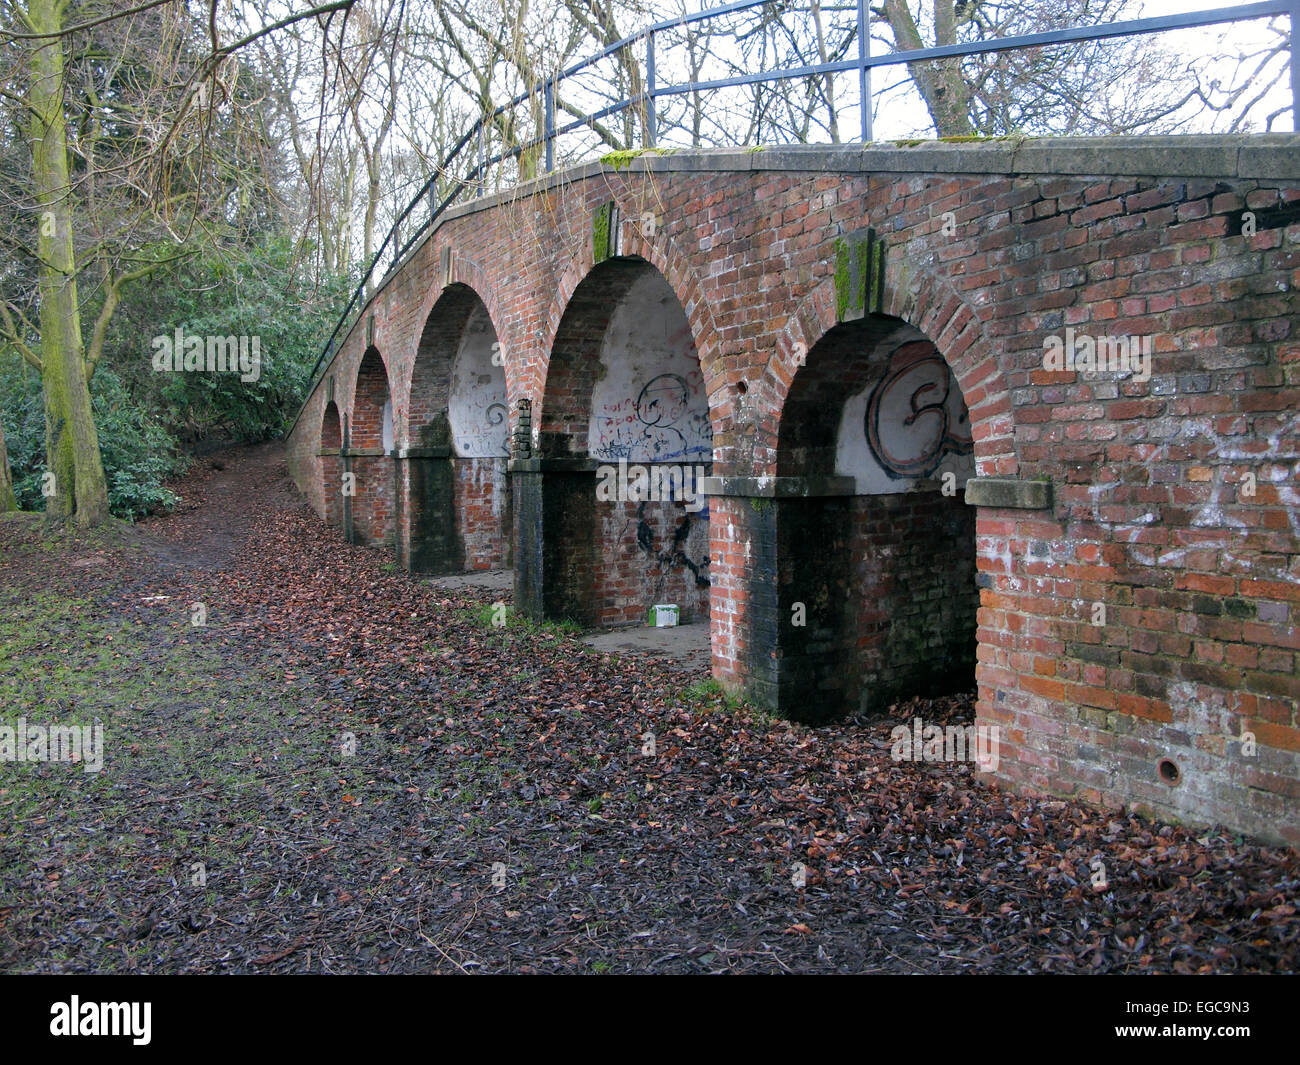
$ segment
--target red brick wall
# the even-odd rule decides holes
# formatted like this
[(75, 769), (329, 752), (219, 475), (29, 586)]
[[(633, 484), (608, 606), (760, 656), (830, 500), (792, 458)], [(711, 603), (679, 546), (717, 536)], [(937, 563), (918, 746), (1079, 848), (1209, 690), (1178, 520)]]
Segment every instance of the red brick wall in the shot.
[(959, 496), (946, 497), (936, 488), (903, 494), (855, 496), (850, 509), (850, 582), (843, 594), (855, 621), (847, 627), (850, 677), (857, 690), (857, 709), (883, 713), (892, 701), (912, 695), (934, 695), (971, 691), (974, 682), (976, 614), (980, 599), (975, 580), (975, 515)]
[(683, 503), (663, 502), (602, 501), (597, 503), (598, 526), (597, 531), (598, 563), (596, 604), (601, 625), (614, 626), (646, 623), (649, 604), (677, 604), (681, 624), (709, 620), (709, 526), (707, 509), (690, 512)]
[(464, 567), (466, 571), (499, 569), (510, 566), (512, 537), (510, 488), (507, 460), (488, 458), (459, 458), (454, 460), (455, 478), (455, 502), (457, 525), (464, 547)]
[[(582, 420), (582, 388), (547, 388), (547, 366), (569, 299), (593, 267), (592, 214), (612, 197), (626, 220), (653, 211), (658, 225), (648, 240), (631, 221), (622, 227), (622, 254), (644, 257), (665, 275), (688, 314), (710, 402), (716, 474), (775, 475), (782, 408), (803, 353), (838, 322), (833, 246), (840, 235), (872, 226), (887, 244), (884, 311), (926, 333), (953, 368), (971, 412), (978, 475), (1050, 480), (1054, 502), (1042, 512), (979, 507), (976, 518), (979, 612), (978, 714), (1004, 730), (999, 777), (1009, 785), (1137, 805), (1198, 823), (1221, 821), (1250, 832), (1300, 841), (1300, 723), (1297, 719), (1300, 581), (1297, 408), (1300, 355), (1294, 287), (1300, 282), (1300, 181), (1295, 179), (1296, 138), (1216, 138), (1107, 145), (1095, 141), (855, 149), (813, 156), (787, 150), (645, 159), (526, 187), (499, 201), (488, 197), (449, 218), (367, 307), (392, 383), (399, 446), (410, 441), (408, 394), (420, 333), (443, 284), (441, 253), (453, 249), (452, 275), (483, 298), (504, 348), (512, 420), (519, 397), (533, 400), (535, 427), (570, 433)], [(715, 675), (743, 684), (752, 599), (743, 535), (754, 511), (727, 525), (745, 501), (716, 498), (711, 501), (711, 608)], [(1148, 383), (1043, 370), (1044, 338), (1067, 329), (1155, 337), (1154, 374)], [(291, 468), (314, 503), (323, 386), (308, 400), (290, 443)], [(342, 404), (355, 414), (354, 387), (366, 332), (358, 323), (332, 366)], [(1155, 772), (1160, 758), (1175, 758), (1183, 774), (1173, 787)], [(1253, 733), (1258, 752), (1242, 754), (1241, 730)], [(1106, 625), (1091, 624), (1094, 603), (1107, 606)], [(1255, 215), (1255, 234), (1242, 234), (1243, 211)]]
[(390, 395), (388, 378), (382, 357), (378, 350), (371, 348), (364, 359), (357, 378), (350, 424), (350, 438), (348, 445), (350, 449), (377, 449), (383, 447), (383, 411)]
[(391, 547), (395, 545), (397, 499), (396, 494), (396, 463), (388, 455), (352, 455), (347, 460), (355, 477), (355, 494), (352, 499), (352, 514), (354, 541), (362, 544)]

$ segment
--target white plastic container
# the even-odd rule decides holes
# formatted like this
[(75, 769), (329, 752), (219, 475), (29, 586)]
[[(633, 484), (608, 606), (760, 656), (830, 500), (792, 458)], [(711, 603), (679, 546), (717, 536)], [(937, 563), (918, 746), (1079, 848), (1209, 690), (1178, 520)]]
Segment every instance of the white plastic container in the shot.
[(654, 627), (676, 627), (679, 623), (679, 607), (675, 604), (656, 604), (651, 607), (649, 613), (649, 624)]

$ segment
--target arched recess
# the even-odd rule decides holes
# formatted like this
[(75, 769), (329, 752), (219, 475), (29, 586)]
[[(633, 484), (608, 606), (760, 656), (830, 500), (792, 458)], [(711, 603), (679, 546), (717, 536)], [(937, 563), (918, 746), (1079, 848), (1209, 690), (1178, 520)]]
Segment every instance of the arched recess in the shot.
[(699, 482), (711, 472), (712, 430), (700, 362), (687, 314), (666, 278), (645, 259), (615, 256), (595, 266), (575, 288), (557, 328), (547, 369), (538, 436), (540, 453), (516, 482), (519, 531), (516, 590), (522, 608), (537, 616), (573, 619), (585, 625), (614, 626), (644, 622), (651, 605), (676, 604), (683, 623), (709, 617), (708, 507)]
[(342, 418), (337, 406), (332, 400), (326, 403), (322, 417), (318, 463), (322, 492), (323, 514), (327, 527), (340, 528), (343, 522), (341, 491), (342, 457)]
[(441, 573), (509, 567), (512, 554), (512, 512), (508, 468), (508, 414), (504, 354), (485, 304), (473, 289), (461, 283), (447, 286), (432, 307), (422, 332), (412, 376), (407, 445), (402, 459), (410, 518), (408, 565), (412, 571)]
[(805, 719), (830, 719), (848, 713), (875, 713), (904, 698), (970, 691), (975, 687), (976, 614), (980, 603), (976, 582), (975, 509), (964, 504), (963, 486), (975, 472), (970, 417), (958, 382), (935, 343), (902, 319), (877, 314), (834, 325), (812, 346), (795, 375), (780, 415), (777, 444), (777, 475), (809, 487), (806, 495), (781, 501), (774, 527), (781, 651), (775, 681), (779, 703)]
[(351, 485), (351, 537), (354, 543), (393, 546), (396, 525), (394, 472), (391, 454), (395, 443), (392, 400), (387, 369), (378, 349), (372, 346), (366, 350), (359, 367), (354, 393), (348, 445), (345, 456), (344, 491)]

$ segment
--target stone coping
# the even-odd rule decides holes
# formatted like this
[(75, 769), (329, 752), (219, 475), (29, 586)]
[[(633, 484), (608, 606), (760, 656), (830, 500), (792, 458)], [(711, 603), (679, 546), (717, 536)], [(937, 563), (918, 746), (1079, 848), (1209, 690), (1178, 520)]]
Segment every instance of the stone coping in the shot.
[(972, 505), (999, 508), (1024, 509), (1044, 509), (1051, 506), (1052, 492), (1051, 482), (1039, 480), (1026, 480), (1014, 478), (974, 477), (965, 482), (965, 501)]
[(803, 498), (841, 496), (852, 496), (857, 494), (856, 483), (852, 477), (836, 475), (815, 475), (807, 476), (750, 477), (738, 476), (717, 476), (703, 478), (702, 491), (706, 496), (764, 498)]
[(617, 469), (624, 468), (630, 470), (639, 466), (647, 469), (661, 467), (710, 467), (713, 460), (682, 461), (660, 460), (606, 460), (580, 456), (576, 457), (539, 457), (512, 460), (509, 466), (510, 473), (545, 473), (550, 472), (573, 473), (594, 473), (603, 468)]
[(451, 446), (423, 446), (421, 447), (409, 447), (398, 449), (394, 452), (394, 457), (398, 459), (445, 458), (453, 458)]

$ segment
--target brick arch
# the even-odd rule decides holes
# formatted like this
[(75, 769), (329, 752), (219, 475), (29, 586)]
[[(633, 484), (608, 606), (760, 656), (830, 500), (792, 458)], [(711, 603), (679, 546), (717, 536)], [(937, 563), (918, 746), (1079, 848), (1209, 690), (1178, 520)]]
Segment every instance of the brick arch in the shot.
[[(934, 344), (953, 372), (970, 412), (977, 475), (1016, 475), (1017, 461), (1013, 445), (1009, 388), (1002, 377), (994, 347), (984, 335), (979, 316), (946, 278), (910, 259), (887, 266), (883, 313), (921, 331)], [(766, 451), (764, 458), (768, 470), (775, 471), (780, 421), (798, 369), (797, 352), (805, 355), (840, 323), (833, 275), (827, 276), (803, 298), (777, 338), (776, 346), (769, 358), (759, 385), (762, 411), (756, 431)]]
[[(366, 349), (356, 369), (356, 377), (352, 379), (352, 396), (347, 445), (352, 449), (359, 447), (381, 447), (383, 439), (383, 405), (393, 402), (393, 376), (380, 349), (372, 345)], [(396, 411), (394, 407), (393, 429), (396, 433)]]
[[(895, 700), (977, 690), (988, 697), (977, 677), (979, 595), (977, 537), (979, 515), (960, 495), (941, 492), (930, 465), (891, 482), (810, 498), (786, 507), (786, 522), (797, 534), (777, 537), (783, 595), (807, 597), (809, 626), (782, 632), (783, 696), (798, 705), (799, 693), (814, 688), (838, 711), (875, 713)], [(978, 317), (944, 279), (905, 260), (886, 275), (886, 298), (879, 312), (846, 323), (839, 320), (834, 277), (823, 278), (800, 302), (778, 338), (760, 382), (763, 443), (772, 448), (771, 472), (779, 476), (845, 476), (835, 465), (844, 407), (899, 355), (903, 366), (940, 357), (952, 372), (970, 415), (978, 473), (1005, 471), (997, 421), (1010, 403)], [(816, 555), (802, 554), (800, 528), (816, 529), (822, 547)], [(970, 455), (964, 442), (958, 454)]]
[(326, 404), (322, 414), (319, 444), (319, 450), (332, 449), (339, 449), (342, 445), (342, 416), (336, 403), (331, 399)]
[[(422, 335), (434, 308), (450, 287), (460, 285), (471, 290), (486, 309), (492, 327), (506, 354), (505, 368), (507, 381), (507, 391), (513, 407), (516, 390), (522, 387), (515, 380), (522, 372), (517, 360), (510, 360), (510, 351), (518, 346), (507, 342), (503, 326), (509, 320), (498, 294), (496, 284), (486, 269), (474, 260), (456, 255), (452, 245), (453, 275), (449, 284), (431, 286), (423, 296), (413, 321), (417, 323), (412, 342), (415, 348), (410, 360), (411, 377), (403, 383), (404, 387), (398, 395), (395, 389), (395, 405), (400, 398), (401, 408), (400, 426), (403, 432), (410, 430), (410, 403)], [(428, 253), (437, 267), (437, 276), (441, 276), (441, 249), (430, 246)], [(404, 444), (413, 445), (414, 441), (408, 436), (401, 439)]]
[[(713, 315), (698, 278), (688, 259), (661, 228), (653, 238), (646, 238), (627, 212), (623, 203), (618, 203), (624, 219), (621, 237), (622, 258), (641, 259), (653, 266), (665, 279), (677, 298), (689, 323), (709, 405), (710, 420), (715, 438), (728, 427), (731, 413), (723, 398), (727, 376)], [(555, 297), (548, 308), (541, 348), (547, 355), (530, 389), (521, 382), (522, 391), (533, 391), (533, 426), (540, 427), (545, 417), (545, 396), (551, 356), (563, 318), (578, 287), (596, 267), (593, 244), (589, 234), (579, 242), (559, 278)], [(516, 394), (511, 390), (513, 418)]]
[(405, 440), (408, 446), (417, 447), (446, 443), (446, 417), (451, 377), (456, 355), (472, 316), (480, 307), (486, 313), (495, 338), (500, 339), (490, 313), (477, 292), (470, 286), (461, 282), (454, 282), (442, 288), (423, 322), (409, 380), (405, 406)]
[(393, 398), (389, 368), (378, 347), (368, 347), (359, 363), (352, 392), (349, 447), (354, 448), (377, 448), (381, 446), (383, 434), (383, 406)]
[(355, 479), (350, 504), (351, 522), (350, 535), (354, 543), (390, 546), (394, 543), (396, 524), (394, 470), (393, 461), (385, 452), (397, 442), (385, 440), (385, 407), (390, 409), (390, 417), (395, 418), (389, 369), (379, 349), (373, 345), (368, 347), (359, 363), (353, 387), (350, 427), (346, 460)]
[(777, 436), (776, 475), (835, 474), (841, 422), (846, 404), (882, 374), (895, 354), (924, 349), (931, 359), (938, 352), (932, 342), (912, 326), (893, 316), (873, 314), (851, 322), (835, 324), (808, 351), (783, 400), (776, 429)]

